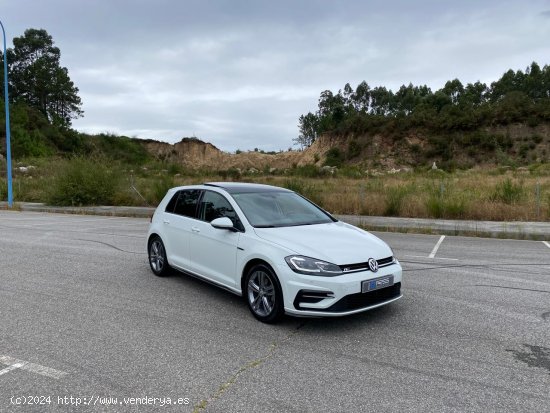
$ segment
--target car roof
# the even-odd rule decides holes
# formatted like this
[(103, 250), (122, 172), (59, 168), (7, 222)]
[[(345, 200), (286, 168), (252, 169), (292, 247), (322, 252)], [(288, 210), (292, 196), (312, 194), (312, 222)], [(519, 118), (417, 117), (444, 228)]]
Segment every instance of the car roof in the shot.
[(245, 193), (268, 192), (293, 192), (289, 190), (284, 188), (268, 185), (252, 183), (228, 182), (209, 182), (204, 184), (206, 186), (217, 187), (223, 189), (227, 192), (231, 194), (236, 193)]

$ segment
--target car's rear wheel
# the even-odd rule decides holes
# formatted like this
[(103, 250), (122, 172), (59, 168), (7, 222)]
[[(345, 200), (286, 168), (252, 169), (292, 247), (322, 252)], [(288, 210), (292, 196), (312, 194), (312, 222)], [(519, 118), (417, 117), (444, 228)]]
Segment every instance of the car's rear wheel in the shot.
[(251, 268), (247, 275), (245, 286), (245, 295), (248, 306), (254, 317), (263, 322), (268, 323), (274, 323), (281, 319), (284, 313), (283, 297), (281, 288), (277, 278), (273, 271), (267, 265), (259, 264)]
[(155, 275), (160, 276), (165, 276), (169, 274), (170, 268), (166, 256), (166, 251), (163, 243), (160, 237), (156, 236), (149, 241), (148, 252), (149, 262), (151, 269)]

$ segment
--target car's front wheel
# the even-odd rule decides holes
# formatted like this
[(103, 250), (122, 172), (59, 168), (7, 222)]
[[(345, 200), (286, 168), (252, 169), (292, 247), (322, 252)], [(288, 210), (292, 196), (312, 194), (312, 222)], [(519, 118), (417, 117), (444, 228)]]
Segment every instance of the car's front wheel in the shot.
[(151, 269), (155, 275), (160, 276), (165, 276), (169, 274), (170, 268), (166, 256), (166, 251), (163, 243), (160, 237), (154, 236), (149, 242), (148, 248), (148, 252), (149, 262)]
[(246, 299), (248, 306), (254, 317), (263, 322), (268, 323), (274, 323), (281, 319), (284, 313), (283, 297), (281, 288), (277, 278), (273, 271), (267, 265), (259, 264), (251, 268), (246, 277), (245, 292)]

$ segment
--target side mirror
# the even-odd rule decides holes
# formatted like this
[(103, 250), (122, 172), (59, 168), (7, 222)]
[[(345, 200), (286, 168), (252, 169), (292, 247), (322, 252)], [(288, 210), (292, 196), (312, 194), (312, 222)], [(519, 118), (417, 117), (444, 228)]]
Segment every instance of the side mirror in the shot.
[(222, 218), (217, 218), (211, 221), (211, 225), (215, 228), (219, 229), (234, 230), (234, 226), (232, 220), (227, 217), (220, 217)]

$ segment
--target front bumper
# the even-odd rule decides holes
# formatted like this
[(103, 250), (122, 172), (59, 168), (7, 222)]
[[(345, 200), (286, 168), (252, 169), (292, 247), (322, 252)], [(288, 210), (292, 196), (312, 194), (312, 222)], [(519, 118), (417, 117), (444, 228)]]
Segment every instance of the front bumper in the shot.
[[(295, 273), (287, 267), (281, 265), (278, 269), (281, 277), (286, 313), (291, 315), (311, 317), (331, 317), (344, 316), (366, 311), (388, 304), (401, 298), (402, 267), (397, 263), (381, 268), (378, 272), (364, 271), (346, 274), (334, 277), (324, 277), (304, 275)], [(363, 281), (388, 276), (393, 275), (393, 285), (388, 287), (364, 293), (361, 292), (361, 285)]]

